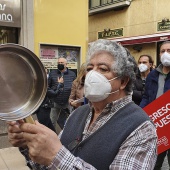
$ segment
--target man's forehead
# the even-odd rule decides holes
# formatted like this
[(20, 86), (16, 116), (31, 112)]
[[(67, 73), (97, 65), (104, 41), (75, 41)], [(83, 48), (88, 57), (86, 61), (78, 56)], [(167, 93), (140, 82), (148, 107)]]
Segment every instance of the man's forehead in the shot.
[(61, 62), (66, 63), (66, 59), (64, 58), (60, 58), (59, 57), (58, 62)]
[(149, 61), (149, 58), (147, 56), (143, 56), (138, 60), (141, 61)]
[(96, 62), (92, 61), (88, 63), (87, 66), (99, 66), (104, 65), (108, 67), (110, 67), (112, 64), (112, 62), (102, 61), (94, 61)]
[(170, 49), (170, 43), (166, 43), (168, 44), (163, 44), (161, 47), (161, 49)]
[(112, 56), (110, 54), (106, 53), (101, 53), (94, 55), (90, 60), (90, 62), (106, 62), (107, 63), (108, 62), (109, 63), (114, 61)]

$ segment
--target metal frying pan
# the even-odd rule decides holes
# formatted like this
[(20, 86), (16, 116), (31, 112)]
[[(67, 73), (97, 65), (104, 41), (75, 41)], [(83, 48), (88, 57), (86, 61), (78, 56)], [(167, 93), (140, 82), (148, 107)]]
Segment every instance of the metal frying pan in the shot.
[(36, 111), (42, 102), (46, 94), (47, 86), (47, 77), (44, 66), (36, 55), (28, 49), (22, 46), (15, 44), (5, 44), (0, 46), (0, 119), (9, 121), (23, 119), (29, 116)]

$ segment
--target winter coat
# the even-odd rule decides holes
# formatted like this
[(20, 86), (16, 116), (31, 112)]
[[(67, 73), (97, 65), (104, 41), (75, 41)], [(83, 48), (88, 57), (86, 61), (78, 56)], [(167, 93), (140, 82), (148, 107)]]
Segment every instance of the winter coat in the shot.
[[(145, 86), (145, 90), (142, 100), (140, 104), (140, 108), (141, 107), (143, 108), (156, 99), (156, 97), (158, 89), (158, 80), (160, 72), (159, 69), (161, 67), (159, 67), (155, 69), (150, 72), (147, 77)], [(167, 75), (167, 77), (165, 79), (164, 89), (164, 93), (168, 90), (170, 90), (170, 71)]]
[(140, 75), (141, 74), (137, 74), (136, 77), (136, 81), (134, 82), (133, 91), (132, 99), (135, 103), (135, 104), (139, 105), (142, 99), (142, 95), (143, 95), (145, 89), (145, 85), (144, 80), (143, 81)]

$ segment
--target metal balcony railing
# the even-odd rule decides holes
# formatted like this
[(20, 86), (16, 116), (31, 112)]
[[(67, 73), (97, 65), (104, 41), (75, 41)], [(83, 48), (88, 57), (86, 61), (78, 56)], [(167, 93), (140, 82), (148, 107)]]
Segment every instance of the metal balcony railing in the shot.
[(94, 15), (92, 14), (98, 13), (109, 10), (114, 9), (116, 9), (124, 7), (129, 6), (132, 0), (89, 0), (89, 15)]

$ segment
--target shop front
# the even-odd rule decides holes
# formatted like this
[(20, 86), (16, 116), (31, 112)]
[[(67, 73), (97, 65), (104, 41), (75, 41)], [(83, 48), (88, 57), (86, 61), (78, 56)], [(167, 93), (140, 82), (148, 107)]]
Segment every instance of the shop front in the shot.
[(21, 7), (20, 0), (0, 0), (0, 44), (10, 43), (14, 43), (18, 44), (19, 42), (19, 34), (21, 27)]
[(32, 51), (34, 51), (34, 15), (33, 0), (26, 1), (22, 0), (0, 0), (0, 44), (12, 43), (19, 44), (24, 46)]
[(138, 36), (122, 38), (118, 38), (114, 40), (120, 43), (120, 44), (129, 49), (132, 53), (133, 56), (133, 54), (136, 55), (137, 56), (136, 59), (137, 60), (139, 56), (138, 56), (135, 54), (139, 54), (140, 52), (151, 55), (154, 59), (155, 63), (153, 64), (158, 65), (160, 63), (159, 50), (160, 45), (162, 42), (170, 40), (170, 32), (163, 32), (159, 33), (153, 34), (148, 35)]

